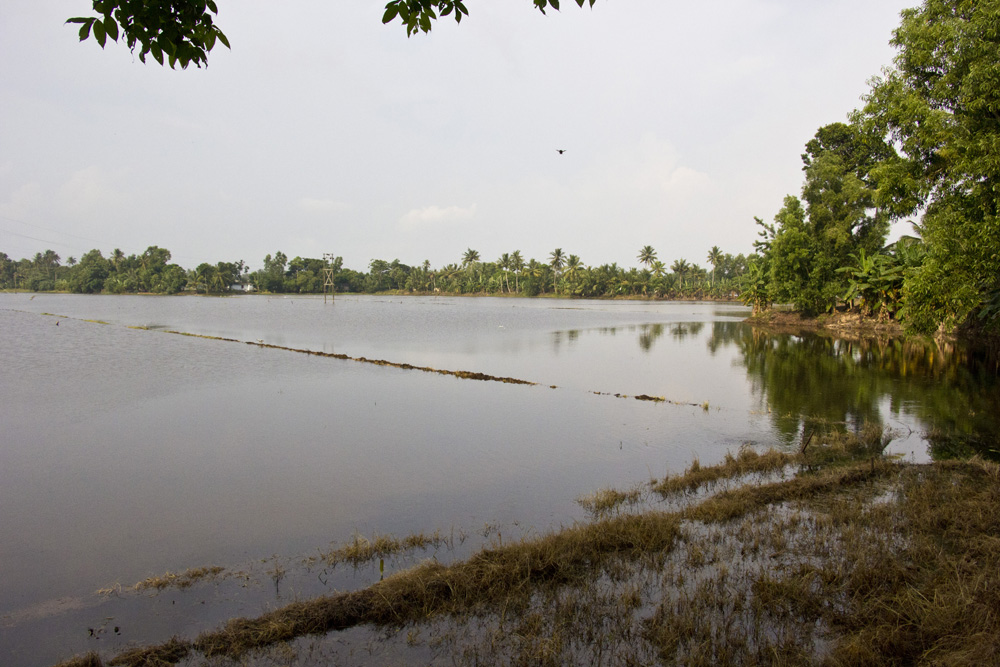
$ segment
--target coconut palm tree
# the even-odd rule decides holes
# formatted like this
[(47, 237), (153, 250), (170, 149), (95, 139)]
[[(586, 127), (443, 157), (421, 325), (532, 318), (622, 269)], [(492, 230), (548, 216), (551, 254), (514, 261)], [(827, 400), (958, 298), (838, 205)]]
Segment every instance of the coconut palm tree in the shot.
[(564, 263), (564, 256), (561, 248), (557, 248), (549, 255), (549, 264), (553, 269), (553, 284), (554, 292), (558, 293), (557, 286), (557, 281)]
[(657, 254), (651, 245), (645, 245), (640, 251), (637, 257), (639, 262), (649, 267), (657, 260)]
[(577, 255), (570, 254), (567, 260), (564, 275), (565, 279), (569, 282), (571, 291), (572, 293), (573, 284), (580, 275), (584, 269), (583, 265), (580, 259)]
[(691, 268), (690, 264), (683, 258), (674, 261), (671, 266), (671, 270), (678, 276), (682, 290), (684, 286), (684, 277), (690, 272)]
[(479, 252), (469, 247), (463, 255), (462, 263), (463, 267), (467, 268), (474, 263), (480, 261), (480, 256)]
[(714, 280), (717, 266), (722, 263), (724, 256), (721, 250), (718, 246), (713, 246), (709, 252), (707, 257), (707, 261), (712, 264), (712, 284), (714, 287)]
[(515, 275), (515, 292), (519, 292), (519, 276), (525, 267), (525, 263), (521, 254), (520, 250), (515, 250), (510, 257), (510, 265)]
[(497, 261), (497, 265), (503, 271), (503, 278), (507, 288), (507, 292), (510, 293), (509, 280), (509, 271), (511, 267), (511, 258), (509, 253), (503, 253)]

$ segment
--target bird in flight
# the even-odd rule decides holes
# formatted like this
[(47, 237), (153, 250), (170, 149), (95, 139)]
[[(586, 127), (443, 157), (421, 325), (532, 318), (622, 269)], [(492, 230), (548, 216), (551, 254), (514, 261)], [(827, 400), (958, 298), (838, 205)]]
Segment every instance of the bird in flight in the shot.
[(566, 149), (556, 149), (557, 151), (560, 155), (566, 152)]

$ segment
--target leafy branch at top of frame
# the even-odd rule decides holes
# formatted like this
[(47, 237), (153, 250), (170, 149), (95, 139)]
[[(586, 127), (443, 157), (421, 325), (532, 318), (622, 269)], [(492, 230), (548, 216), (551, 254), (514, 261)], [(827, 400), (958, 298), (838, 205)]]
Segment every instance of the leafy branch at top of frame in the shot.
[[(390, 0), (386, 6), (382, 21), (386, 25), (398, 17), (405, 28), (409, 37), (420, 31), (426, 33), (431, 31), (434, 21), (441, 17), (453, 15), (457, 23), (461, 22), (463, 16), (467, 16), (469, 12), (462, 0)], [(536, 8), (544, 14), (547, 8), (560, 9), (560, 0), (532, 0)], [(574, 0), (578, 6), (582, 7), (586, 4), (592, 7), (597, 0)]]
[[(66, 23), (79, 25), (79, 40), (84, 41), (92, 36), (103, 49), (109, 40), (117, 42), (120, 36), (133, 52), (138, 48), (140, 62), (145, 63), (148, 54), (161, 65), (168, 63), (172, 69), (179, 64), (183, 70), (193, 63), (197, 67), (207, 66), (208, 54), (218, 42), (231, 49), (227, 36), (216, 26), (213, 17), (219, 12), (215, 0), (168, 0), (154, 3), (147, 0), (93, 0), (92, 5), (95, 15), (69, 18)], [(462, 0), (391, 0), (386, 6), (382, 21), (385, 25), (399, 18), (409, 37), (418, 32), (430, 33), (434, 21), (441, 17), (452, 16), (459, 22), (470, 13)], [(561, 0), (531, 0), (536, 8), (544, 14), (549, 7), (559, 10)], [(596, 0), (574, 0), (579, 7), (595, 5)]]
[(133, 52), (138, 48), (140, 61), (145, 62), (148, 54), (161, 65), (168, 63), (172, 69), (179, 64), (183, 70), (193, 63), (198, 67), (207, 66), (207, 57), (218, 41), (230, 49), (228, 38), (214, 23), (213, 15), (219, 13), (215, 0), (171, 0), (159, 3), (151, 3), (146, 0), (93, 0), (92, 6), (96, 16), (70, 18), (65, 22), (80, 25), (79, 38), (81, 42), (92, 36), (103, 49), (109, 38), (116, 43), (121, 36)]

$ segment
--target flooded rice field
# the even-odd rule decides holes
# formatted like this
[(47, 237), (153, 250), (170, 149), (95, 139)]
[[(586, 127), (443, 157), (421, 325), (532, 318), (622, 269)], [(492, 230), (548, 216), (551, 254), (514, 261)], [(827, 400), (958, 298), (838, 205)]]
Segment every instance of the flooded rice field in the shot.
[[(767, 334), (741, 323), (749, 312), (736, 304), (576, 301), (542, 299), (342, 296), (325, 305), (322, 298), (249, 296), (221, 298), (0, 294), (0, 655), (7, 666), (47, 665), (87, 651), (115, 652), (126, 646), (194, 635), (236, 615), (254, 615), (295, 599), (362, 586), (427, 557), (453, 561), (486, 542), (539, 534), (587, 517), (577, 500), (603, 487), (624, 488), (683, 469), (695, 458), (708, 465), (743, 447), (796, 449), (808, 421), (881, 424), (894, 430), (890, 451), (916, 461), (974, 451), (994, 456), (1000, 405), (996, 360), (963, 347), (889, 339), (854, 341), (815, 335)], [(422, 546), (373, 566), (334, 565), (328, 554), (366, 536), (424, 535)], [(134, 586), (154, 576), (210, 567), (183, 580)]]

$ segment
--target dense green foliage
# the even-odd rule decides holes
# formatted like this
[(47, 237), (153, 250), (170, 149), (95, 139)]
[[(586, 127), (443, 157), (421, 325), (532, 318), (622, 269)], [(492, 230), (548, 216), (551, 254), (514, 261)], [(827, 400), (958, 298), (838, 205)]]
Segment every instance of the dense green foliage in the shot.
[(145, 0), (93, 0), (92, 5), (97, 16), (71, 18), (66, 22), (80, 24), (79, 37), (82, 42), (92, 35), (103, 49), (108, 38), (116, 42), (120, 35), (133, 52), (138, 45), (140, 61), (145, 62), (148, 53), (162, 66), (167, 61), (172, 69), (178, 64), (185, 68), (192, 63), (199, 67), (207, 64), (207, 57), (217, 41), (229, 47), (228, 39), (214, 23), (213, 16), (218, 10), (214, 0), (174, 0), (152, 3)]
[(141, 255), (126, 256), (117, 249), (106, 259), (98, 249), (88, 252), (78, 261), (70, 256), (64, 266), (55, 252), (37, 253), (33, 259), (12, 260), (4, 253), (0, 253), (0, 288), (39, 291), (69, 291), (81, 293), (177, 293), (182, 291), (218, 294), (246, 290), (276, 293), (324, 293), (325, 269), (332, 269), (333, 292), (382, 292), (468, 294), (507, 294), (529, 296), (551, 293), (572, 297), (731, 298), (738, 296), (740, 279), (749, 261), (742, 255), (733, 256), (714, 246), (707, 256), (714, 269), (710, 272), (681, 258), (674, 262), (671, 274), (662, 262), (654, 260), (657, 252), (647, 245), (639, 255), (647, 257), (647, 269), (623, 268), (615, 264), (587, 267), (578, 256), (555, 249), (545, 263), (532, 259), (525, 263), (520, 251), (505, 253), (494, 262), (482, 262), (478, 250), (466, 249), (459, 263), (433, 269), (428, 260), (417, 266), (373, 258), (366, 273), (345, 268), (341, 257), (330, 260), (296, 257), (291, 260), (280, 250), (263, 258), (263, 268), (250, 272), (244, 262), (203, 263), (189, 271), (170, 263), (170, 252), (152, 245)]
[[(864, 107), (851, 113), (851, 124), (836, 123), (821, 128), (806, 147), (802, 200), (789, 196), (772, 224), (762, 225), (759, 266), (750, 273), (756, 282), (744, 288), (744, 298), (763, 308), (771, 301), (790, 302), (808, 314), (828, 311), (844, 300), (873, 316), (899, 318), (910, 330), (951, 332), (974, 324), (995, 327), (1000, 323), (1000, 22), (1000, 0), (926, 0), (921, 7), (905, 11), (891, 43), (899, 49), (894, 68), (874, 79)], [(907, 237), (890, 247), (883, 246), (890, 221), (920, 216), (914, 227), (921, 238)]]
[(923, 7), (905, 11), (892, 43), (900, 49), (893, 70), (876, 79), (863, 109), (855, 114), (855, 122), (894, 140), (899, 146), (901, 155), (878, 166), (878, 198), (899, 217), (923, 212), (921, 230), (927, 249), (926, 259), (904, 284), (902, 297), (912, 326), (918, 330), (953, 329), (977, 315), (996, 322), (999, 312), (992, 306), (1000, 289), (1000, 68), (1000, 0), (925, 0)]
[(151, 245), (140, 255), (126, 255), (116, 248), (107, 259), (99, 250), (92, 250), (84, 254), (79, 261), (70, 256), (63, 266), (57, 253), (51, 250), (36, 254), (33, 259), (12, 260), (4, 253), (0, 252), (0, 288), (39, 291), (69, 291), (77, 293), (146, 293), (175, 294), (187, 289), (203, 292), (228, 292), (238, 279), (245, 266), (242, 261), (237, 263), (220, 262), (216, 265), (202, 264), (191, 272), (170, 262), (171, 251)]

